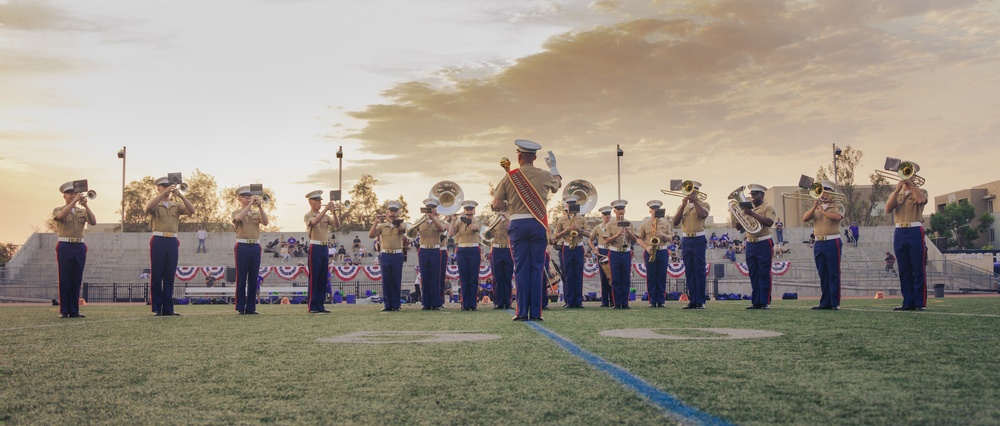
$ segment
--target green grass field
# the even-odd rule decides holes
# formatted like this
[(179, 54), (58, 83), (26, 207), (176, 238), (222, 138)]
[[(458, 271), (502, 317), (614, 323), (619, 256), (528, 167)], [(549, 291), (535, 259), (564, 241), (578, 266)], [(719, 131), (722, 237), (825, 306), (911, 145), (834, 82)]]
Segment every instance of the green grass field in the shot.
[[(308, 315), (302, 306), (263, 305), (258, 316), (237, 316), (229, 305), (178, 306), (181, 317), (152, 317), (145, 305), (84, 306), (85, 319), (58, 319), (55, 306), (0, 306), (0, 424), (132, 423), (479, 424), (611, 424), (675, 423), (665, 412), (560, 347), (526, 323), (512, 322), (507, 311), (459, 312), (453, 303), (446, 311), (421, 311), (411, 304), (398, 313), (380, 313), (377, 306), (331, 305), (332, 315)], [(745, 311), (743, 302), (711, 302), (705, 311), (681, 311), (678, 301), (658, 310), (641, 307), (625, 311), (596, 308), (547, 311), (541, 325), (703, 412), (736, 424), (1000, 424), (1000, 297), (963, 298), (931, 299), (927, 312), (889, 312), (900, 300), (845, 299), (841, 312), (808, 310), (816, 301), (776, 301), (771, 311)], [(646, 328), (677, 336), (708, 337), (715, 335), (691, 328), (763, 329), (784, 334), (779, 337), (736, 340), (688, 340), (632, 339), (599, 335), (604, 330)], [(421, 343), (421, 335), (373, 336), (371, 340), (394, 343), (327, 343), (320, 340), (364, 331), (466, 331), (500, 336), (495, 340)]]

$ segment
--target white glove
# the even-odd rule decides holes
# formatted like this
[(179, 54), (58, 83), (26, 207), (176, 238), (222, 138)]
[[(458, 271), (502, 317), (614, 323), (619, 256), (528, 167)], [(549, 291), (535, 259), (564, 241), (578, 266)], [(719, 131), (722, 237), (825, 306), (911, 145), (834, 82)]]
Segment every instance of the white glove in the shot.
[(548, 151), (548, 155), (545, 159), (545, 161), (550, 170), (550, 173), (554, 176), (561, 176), (556, 166), (556, 159), (552, 151)]

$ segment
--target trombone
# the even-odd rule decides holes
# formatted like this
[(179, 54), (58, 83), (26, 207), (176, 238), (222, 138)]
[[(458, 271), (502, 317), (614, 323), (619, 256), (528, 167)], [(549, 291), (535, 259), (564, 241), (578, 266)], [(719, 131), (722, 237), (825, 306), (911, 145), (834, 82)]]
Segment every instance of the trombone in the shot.
[(890, 181), (894, 181), (911, 180), (916, 187), (922, 187), (926, 181), (926, 179), (916, 174), (920, 169), (919, 165), (912, 161), (905, 161), (895, 158), (887, 157), (884, 166), (884, 170), (875, 170), (876, 174)]
[(781, 196), (786, 199), (790, 199), (808, 201), (814, 201), (828, 194), (830, 202), (843, 203), (846, 201), (846, 195), (831, 191), (826, 191), (823, 187), (821, 182), (814, 181), (814, 179), (805, 175), (801, 175), (799, 183), (799, 187), (806, 191), (806, 194), (798, 193), (781, 193)]
[(699, 201), (707, 201), (707, 194), (694, 189), (694, 184), (692, 180), (670, 180), (670, 189), (665, 189), (661, 190), (662, 193), (667, 195), (679, 197), (683, 198), (688, 196), (692, 193), (695, 193)]

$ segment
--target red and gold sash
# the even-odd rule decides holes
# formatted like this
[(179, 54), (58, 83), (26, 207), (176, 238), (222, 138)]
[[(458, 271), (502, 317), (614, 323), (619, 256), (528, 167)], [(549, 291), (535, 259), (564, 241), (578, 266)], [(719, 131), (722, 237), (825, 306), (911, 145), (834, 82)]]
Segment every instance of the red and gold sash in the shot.
[(545, 204), (537, 191), (528, 179), (518, 168), (507, 172), (521, 200), (528, 208), (531, 213), (543, 226), (548, 227)]

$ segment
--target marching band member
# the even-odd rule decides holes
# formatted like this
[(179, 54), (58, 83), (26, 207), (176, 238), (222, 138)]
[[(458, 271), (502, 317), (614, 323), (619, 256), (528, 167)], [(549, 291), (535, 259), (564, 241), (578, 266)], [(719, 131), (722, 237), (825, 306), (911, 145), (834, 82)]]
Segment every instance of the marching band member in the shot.
[(533, 165), (537, 152), (541, 147), (538, 143), (526, 140), (518, 140), (514, 142), (517, 147), (519, 168), (509, 171), (495, 189), (493, 204), (494, 210), (507, 211), (510, 215), (509, 233), (515, 265), (517, 302), (516, 316), (512, 319), (517, 321), (542, 319), (541, 313), (544, 283), (545, 256), (547, 248), (547, 218), (546, 205), (550, 193), (556, 193), (562, 184), (560, 175), (556, 167), (555, 157), (550, 150), (546, 162), (550, 171), (541, 170)]
[(611, 202), (617, 219), (607, 224), (607, 236), (603, 241), (609, 252), (614, 309), (629, 309), (629, 296), (631, 280), (631, 261), (632, 257), (631, 246), (636, 240), (634, 233), (624, 217), (627, 200), (616, 200)]
[(610, 282), (611, 277), (605, 271), (605, 267), (609, 261), (608, 257), (609, 252), (604, 241), (610, 235), (607, 227), (611, 219), (611, 213), (613, 209), (611, 206), (605, 206), (597, 210), (601, 213), (602, 223), (591, 230), (590, 236), (586, 242), (590, 245), (591, 250), (595, 255), (595, 260), (599, 266), (599, 270), (601, 287), (601, 303), (600, 307), (611, 307), (612, 288)]
[(387, 205), (386, 222), (376, 220), (369, 232), (368, 238), (380, 237), (381, 245), (379, 263), (382, 269), (382, 280), (383, 312), (399, 311), (401, 303), (401, 280), (403, 260), (403, 237), (406, 230), (404, 223), (399, 217), (401, 206), (400, 201), (389, 201)]
[(583, 291), (584, 235), (589, 233), (585, 228), (585, 218), (578, 214), (580, 206), (576, 195), (568, 195), (564, 198), (566, 216), (553, 227), (553, 239), (563, 242), (559, 253), (562, 270), (565, 307), (570, 308), (583, 308)]
[(86, 316), (79, 313), (79, 301), (84, 269), (86, 262), (87, 247), (84, 242), (86, 224), (96, 225), (96, 219), (88, 204), (88, 198), (86, 192), (76, 192), (73, 182), (66, 182), (58, 188), (63, 196), (65, 205), (53, 209), (53, 218), (55, 222), (58, 241), (55, 248), (57, 256), (58, 272), (59, 304), (60, 318), (82, 318)]
[(669, 262), (669, 255), (666, 248), (666, 243), (672, 236), (672, 226), (663, 216), (662, 206), (663, 202), (659, 200), (652, 200), (647, 203), (650, 211), (650, 220), (642, 224), (639, 229), (637, 243), (645, 249), (644, 257), (647, 273), (647, 289), (649, 300), (649, 306), (655, 308), (663, 308), (665, 302), (667, 269)]
[(440, 278), (442, 258), (440, 248), (440, 239), (442, 234), (447, 231), (447, 226), (440, 218), (436, 210), (440, 200), (436, 198), (428, 198), (422, 201), (429, 211), (427, 215), (428, 219), (416, 227), (420, 241), (418, 251), (418, 262), (421, 274), (422, 310), (438, 310), (443, 303)]
[(236, 263), (236, 311), (240, 314), (257, 314), (256, 308), (257, 294), (257, 281), (261, 260), (261, 248), (259, 243), (260, 225), (268, 226), (269, 222), (267, 215), (261, 203), (260, 198), (251, 194), (250, 186), (243, 186), (237, 189), (238, 200), (243, 208), (232, 212), (232, 220), (235, 227), (236, 243), (234, 248)]
[[(158, 194), (149, 201), (145, 207), (145, 211), (151, 218), (153, 235), (150, 242), (151, 276), (150, 286), (151, 304), (152, 311), (156, 316), (180, 315), (174, 311), (173, 292), (175, 275), (178, 262), (178, 252), (179, 242), (176, 237), (179, 227), (180, 215), (195, 214), (195, 208), (180, 190), (177, 185), (172, 184), (167, 177), (161, 177), (155, 181)], [(174, 203), (169, 200), (172, 195), (180, 198), (181, 203)]]
[(924, 191), (916, 186), (912, 179), (902, 179), (897, 184), (892, 194), (888, 197), (885, 207), (886, 214), (893, 214), (895, 225), (893, 240), (893, 246), (898, 264), (900, 285), (903, 301), (901, 306), (893, 308), (894, 311), (925, 310), (927, 293), (926, 280), (926, 249), (922, 224), (923, 209), (929, 199)]
[[(309, 313), (330, 313), (325, 308), (324, 304), (326, 297), (329, 268), (329, 256), (328, 239), (332, 227), (340, 227), (340, 222), (335, 209), (335, 202), (331, 200), (324, 206), (322, 202), (322, 190), (317, 190), (306, 194), (311, 210), (303, 216), (309, 240), (308, 267), (309, 278), (308, 305)], [(328, 214), (332, 211), (333, 215)]]
[[(747, 233), (745, 237), (746, 243), (745, 254), (752, 290), (752, 305), (746, 309), (768, 309), (771, 302), (771, 288), (772, 282), (771, 267), (774, 243), (771, 236), (771, 229), (777, 217), (775, 209), (770, 205), (764, 203), (764, 196), (767, 188), (758, 184), (747, 185), (752, 199), (753, 208), (743, 207), (744, 214), (757, 220), (761, 226), (760, 231), (753, 233)], [(738, 230), (744, 231), (743, 227), (739, 222), (734, 220)]]
[(479, 232), (480, 226), (479, 221), (475, 216), (475, 210), (478, 205), (476, 201), (469, 200), (462, 202), (463, 210), (462, 214), (456, 216), (449, 225), (449, 235), (455, 239), (456, 247), (456, 258), (459, 270), (462, 311), (476, 311), (478, 303), (478, 288), (479, 272), (481, 261), (481, 253), (479, 245)]
[(683, 198), (673, 218), (673, 226), (682, 228), (682, 259), (685, 266), (685, 279), (690, 303), (681, 309), (704, 309), (706, 300), (706, 259), (707, 241), (705, 237), (705, 222), (710, 210), (710, 204), (699, 200), (697, 196), (701, 183), (692, 181), (694, 190)]
[(813, 233), (815, 237), (814, 250), (815, 261), (820, 279), (821, 291), (820, 305), (811, 308), (818, 310), (840, 310), (840, 262), (842, 251), (842, 246), (840, 238), (840, 222), (843, 218), (844, 208), (842, 204), (830, 201), (830, 193), (835, 192), (837, 188), (831, 181), (820, 181), (824, 190), (820, 198), (816, 199), (813, 205), (802, 217), (803, 222), (813, 221), (814, 225)]
[[(496, 226), (493, 232), (493, 239), (491, 243), (490, 261), (494, 279), (494, 309), (510, 309), (512, 298), (512, 279), (514, 271), (514, 265), (510, 247), (509, 237), (506, 225), (510, 222), (507, 220), (506, 222)], [(499, 214), (506, 217), (507, 213), (501, 212)]]

